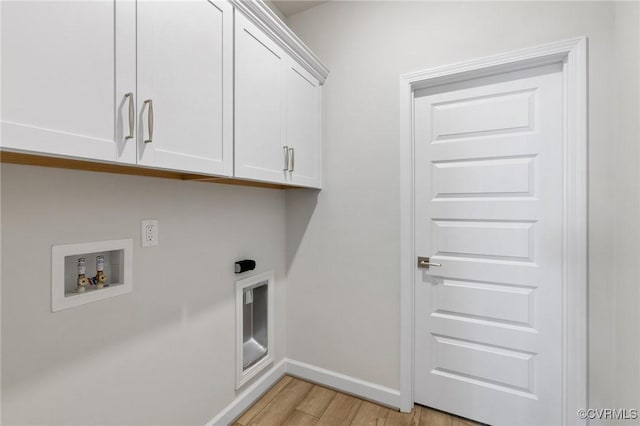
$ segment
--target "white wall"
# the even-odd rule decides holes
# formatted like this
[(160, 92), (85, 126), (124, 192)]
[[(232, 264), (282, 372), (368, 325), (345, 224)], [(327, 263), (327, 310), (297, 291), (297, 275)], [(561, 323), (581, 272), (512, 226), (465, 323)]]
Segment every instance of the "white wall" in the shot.
[[(634, 22), (638, 6), (607, 3), (526, 3), (331, 2), (289, 18), (290, 25), (332, 70), (324, 89), (324, 191), (281, 191), (10, 165), (1, 166), (2, 274), (2, 424), (204, 424), (234, 398), (234, 349), (233, 260), (245, 257), (257, 258), (260, 270), (275, 267), (278, 281), (277, 304), (288, 308), (278, 315), (276, 358), (289, 357), (393, 388), (399, 388), (399, 156), (398, 77), (401, 73), (586, 34), (590, 41), (590, 374), (592, 407), (637, 406), (639, 389), (638, 249), (640, 201), (638, 186), (638, 113), (637, 82), (638, 56), (621, 55), (639, 34)], [(51, 244), (134, 237), (134, 293), (53, 314), (49, 310), (50, 248)], [(139, 249), (139, 221), (144, 218), (160, 219), (160, 247)], [(621, 82), (616, 92), (612, 86), (612, 77)], [(614, 109), (614, 94), (619, 94), (620, 106)]]
[(590, 190), (589, 194), (590, 314), (590, 364), (591, 404), (595, 407), (612, 407), (613, 382), (612, 348), (614, 344), (612, 302), (615, 209), (613, 92), (612, 79), (614, 4), (605, 2), (495, 2), (437, 2), (333, 1), (288, 18), (290, 26), (332, 70), (323, 91), (324, 134), (323, 167), (324, 188), (316, 200), (307, 193), (287, 193), (288, 340), (288, 357), (393, 388), (399, 388), (399, 94), (399, 74), (583, 35), (589, 36)]
[(638, 408), (640, 401), (640, 299), (640, 122), (640, 2), (619, 2), (615, 8), (615, 61), (616, 100), (615, 153), (616, 161), (615, 174), (616, 200), (615, 221), (616, 225), (615, 258), (615, 310), (616, 363), (615, 405), (621, 408)]
[[(274, 267), (277, 281), (276, 308), (285, 306), (285, 193), (275, 190), (12, 165), (1, 166), (2, 231), (2, 424), (91, 425), (203, 425), (235, 398), (235, 314), (233, 261), (249, 257), (257, 260), (256, 273)], [(122, 238), (134, 238), (133, 293), (51, 314), (50, 289), (51, 245)], [(140, 249), (140, 219), (159, 219), (160, 246)], [(284, 308), (276, 317), (276, 360), (282, 359), (285, 351)]]

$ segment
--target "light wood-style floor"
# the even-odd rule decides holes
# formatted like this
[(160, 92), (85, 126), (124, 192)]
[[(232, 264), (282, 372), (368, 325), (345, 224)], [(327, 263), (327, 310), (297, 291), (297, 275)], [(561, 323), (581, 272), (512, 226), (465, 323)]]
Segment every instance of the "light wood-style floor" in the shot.
[(478, 426), (478, 423), (424, 407), (416, 406), (412, 413), (403, 413), (289, 376), (285, 376), (238, 419), (234, 426), (255, 426), (259, 425), (270, 426), (345, 426), (349, 425), (394, 426)]

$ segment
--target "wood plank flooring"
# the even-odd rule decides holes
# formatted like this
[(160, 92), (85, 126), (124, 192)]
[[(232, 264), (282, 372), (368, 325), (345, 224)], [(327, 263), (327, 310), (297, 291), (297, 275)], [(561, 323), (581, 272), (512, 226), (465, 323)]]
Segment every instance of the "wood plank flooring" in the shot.
[(380, 426), (478, 426), (480, 424), (459, 417), (421, 406), (416, 406), (412, 413), (403, 413), (289, 376), (285, 376), (277, 383), (237, 420), (234, 426)]

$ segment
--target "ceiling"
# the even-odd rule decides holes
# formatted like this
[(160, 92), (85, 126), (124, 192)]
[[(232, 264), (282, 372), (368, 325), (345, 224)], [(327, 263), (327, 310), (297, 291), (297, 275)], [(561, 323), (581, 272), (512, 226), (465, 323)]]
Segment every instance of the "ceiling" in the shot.
[(327, 1), (307, 0), (272, 0), (271, 2), (286, 18), (292, 15), (303, 11), (309, 9), (318, 5), (326, 2)]

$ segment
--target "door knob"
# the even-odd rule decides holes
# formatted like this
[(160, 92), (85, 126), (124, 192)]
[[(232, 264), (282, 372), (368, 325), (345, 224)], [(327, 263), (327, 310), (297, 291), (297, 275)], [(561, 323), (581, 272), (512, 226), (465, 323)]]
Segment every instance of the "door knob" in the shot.
[(418, 265), (417, 263), (418, 268), (423, 268), (427, 269), (431, 266), (441, 267), (442, 265), (439, 263), (431, 262), (429, 257), (418, 257)]

